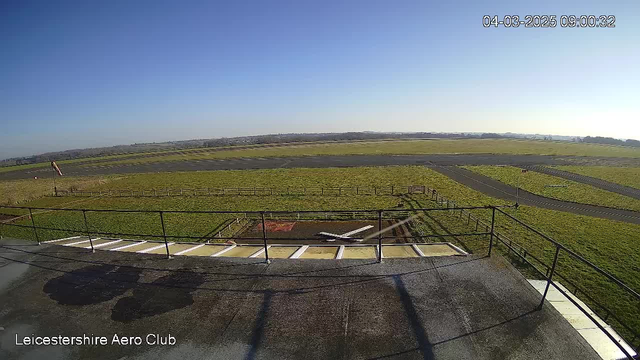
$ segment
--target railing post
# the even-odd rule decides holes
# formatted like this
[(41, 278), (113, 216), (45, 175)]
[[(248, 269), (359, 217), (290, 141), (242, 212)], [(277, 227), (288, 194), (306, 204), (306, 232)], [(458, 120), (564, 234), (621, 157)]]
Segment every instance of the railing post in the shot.
[(261, 212), (261, 218), (262, 226), (263, 238), (265, 254), (265, 262), (269, 265), (270, 261), (268, 254), (267, 235), (264, 212)]
[(491, 256), (492, 249), (494, 236), (495, 217), (495, 207), (492, 207), (492, 216), (491, 225), (490, 242), (489, 247), (488, 256)]
[(32, 224), (32, 228), (36, 239), (39, 245), (41, 244), (39, 239), (37, 231), (34, 220), (31, 207), (30, 209), (29, 207), (29, 212)]
[(166, 233), (164, 221), (163, 211), (159, 211), (162, 229), (165, 246), (167, 255), (167, 259), (171, 259), (170, 252), (168, 246), (167, 236)]
[(556, 247), (556, 251), (555, 253), (553, 262), (550, 273), (547, 279), (547, 283), (540, 304), (538, 308), (539, 310), (542, 309), (545, 300), (547, 295), (550, 284), (551, 284), (552, 278), (554, 274), (557, 262), (560, 249), (560, 248), (557, 244)]
[(89, 240), (92, 252), (93, 253), (95, 253), (95, 248), (94, 248), (91, 235), (89, 231), (87, 219), (86, 214), (86, 210), (82, 210), (86, 233)]
[(382, 210), (378, 210), (378, 259), (378, 263), (382, 263)]

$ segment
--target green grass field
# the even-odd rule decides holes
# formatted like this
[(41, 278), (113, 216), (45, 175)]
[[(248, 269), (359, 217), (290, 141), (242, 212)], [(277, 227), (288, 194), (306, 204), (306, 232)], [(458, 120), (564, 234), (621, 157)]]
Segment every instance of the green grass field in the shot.
[[(180, 185), (192, 187), (237, 186), (332, 186), (410, 184), (424, 184), (436, 188), (440, 194), (468, 205), (506, 204), (505, 202), (485, 196), (425, 167), (396, 167), (315, 169), (287, 169), (124, 175), (108, 178), (108, 182), (89, 186), (88, 189), (129, 188), (143, 188)], [(311, 210), (362, 209), (435, 207), (434, 203), (425, 195), (400, 196), (232, 196), (149, 198), (99, 198), (47, 197), (25, 203), (31, 206), (103, 209), (187, 210)], [(636, 290), (640, 290), (640, 226), (561, 212), (522, 206), (518, 212), (518, 218), (549, 235), (595, 264), (608, 271)], [(560, 273), (574, 280), (598, 301), (612, 308), (636, 329), (640, 328), (640, 309), (637, 303), (595, 272), (563, 255), (558, 266)], [(89, 212), (88, 217), (90, 231), (110, 231), (114, 232), (161, 235), (159, 214), (106, 214)], [(214, 233), (227, 221), (237, 215), (205, 214), (196, 215), (176, 214), (165, 214), (166, 229), (170, 236), (202, 236)], [(524, 246), (527, 251), (550, 266), (554, 250), (550, 243), (502, 216), (498, 216), (496, 230)], [(414, 230), (429, 234), (442, 234), (474, 231), (473, 224), (468, 225), (454, 213), (434, 213), (414, 225)], [(77, 232), (84, 232), (84, 225), (81, 212), (66, 211), (62, 212), (36, 212), (34, 219), (37, 225), (73, 229)], [(462, 239), (440, 238), (433, 241), (451, 241), (471, 250), (486, 249), (486, 239), (466, 237)], [(3, 226), (3, 234), (27, 239), (35, 236), (30, 228), (19, 229)], [(38, 231), (42, 240), (70, 236), (70, 232), (56, 231)], [(24, 218), (17, 223), (28, 225), (31, 220)], [(489, 221), (489, 213), (485, 211), (482, 217)], [(24, 214), (23, 210), (12, 210), (11, 213)]]
[[(0, 205), (14, 205), (22, 203), (26, 201), (31, 201), (54, 193), (52, 178), (39, 178), (41, 179), (8, 180), (0, 181)], [(60, 177), (56, 178), (56, 186), (58, 190), (85, 189), (107, 183), (112, 179), (118, 179), (117, 175), (108, 177), (102, 176), (86, 176), (84, 177)]]
[[(266, 146), (271, 146), (268, 144), (258, 144), (254, 145), (231, 146), (212, 148), (199, 148), (179, 150), (174, 149), (150, 152), (124, 153), (94, 157), (90, 157), (57, 161), (59, 165), (90, 162), (98, 160), (102, 161), (107, 160), (124, 160), (130, 158), (150, 155), (155, 156), (177, 153), (185, 155), (205, 151), (204, 152), (237, 150), (239, 148), (260, 148)], [(49, 166), (49, 162), (43, 162), (39, 163), (4, 167), (0, 167), (0, 173), (16, 170), (22, 170)], [(297, 144), (295, 145), (314, 144), (302, 142)], [(282, 144), (278, 144), (278, 146), (288, 146), (288, 144), (284, 143)]]
[(638, 189), (640, 189), (640, 168), (636, 167), (618, 167), (596, 166), (551, 166), (558, 169), (593, 177), (631, 187)]
[[(586, 156), (640, 158), (640, 149), (628, 147), (596, 144), (587, 144), (556, 141), (525, 140), (511, 139), (429, 139), (427, 140), (400, 140), (360, 141), (349, 143), (306, 143), (284, 144), (274, 147), (266, 147), (262, 145), (240, 146), (221, 148), (202, 148), (183, 150), (175, 154), (176, 150), (171, 150), (149, 153), (124, 154), (60, 161), (59, 164), (74, 164), (97, 160), (114, 160), (100, 163), (104, 165), (206, 159), (217, 159), (243, 157), (303, 156), (320, 155), (379, 154), (421, 154), (482, 153), (509, 154), (579, 155)], [(49, 164), (41, 163), (0, 168), (0, 172), (42, 167)], [(146, 158), (136, 158), (142, 155), (153, 155)], [(95, 166), (90, 163), (84, 166)]]
[[(640, 201), (626, 196), (604, 190), (585, 184), (553, 176), (532, 171), (522, 174), (520, 168), (508, 166), (466, 166), (464, 168), (500, 181), (511, 186), (516, 187), (519, 179), (520, 188), (535, 194), (562, 200), (589, 204), (606, 206), (616, 208), (640, 211)], [(568, 187), (550, 187), (546, 185), (565, 185)]]
[[(144, 158), (134, 158), (103, 162), (99, 166), (106, 166), (124, 164), (139, 164), (157, 162), (254, 157), (309, 156), (320, 155), (356, 155), (389, 154), (395, 155), (408, 154), (443, 154), (468, 153), (523, 154), (570, 155), (580, 155), (610, 157), (626, 157), (635, 158), (640, 157), (640, 149), (590, 144), (583, 144), (563, 142), (549, 142), (526, 140), (503, 140), (487, 139), (439, 140), (414, 140), (328, 144), (300, 144), (281, 147), (202, 152), (185, 151), (180, 154), (163, 155)], [(86, 167), (97, 166), (93, 164), (85, 164)]]

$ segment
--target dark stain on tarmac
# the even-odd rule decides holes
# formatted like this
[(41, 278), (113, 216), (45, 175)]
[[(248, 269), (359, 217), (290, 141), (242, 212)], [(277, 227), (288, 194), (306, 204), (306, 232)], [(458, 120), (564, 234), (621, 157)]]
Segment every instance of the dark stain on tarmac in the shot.
[(140, 269), (103, 264), (104, 265), (92, 265), (71, 271), (59, 277), (50, 280), (43, 286), (43, 291), (48, 294), (51, 299), (56, 301), (62, 305), (86, 305), (95, 304), (110, 300), (125, 293), (129, 289), (135, 286), (140, 276)]
[(140, 284), (134, 290), (132, 296), (125, 297), (118, 300), (112, 311), (111, 320), (127, 323), (132, 321), (165, 313), (192, 305), (194, 302), (192, 294), (198, 287), (204, 283), (205, 279), (203, 275), (192, 271), (176, 271), (159, 278), (149, 284)]

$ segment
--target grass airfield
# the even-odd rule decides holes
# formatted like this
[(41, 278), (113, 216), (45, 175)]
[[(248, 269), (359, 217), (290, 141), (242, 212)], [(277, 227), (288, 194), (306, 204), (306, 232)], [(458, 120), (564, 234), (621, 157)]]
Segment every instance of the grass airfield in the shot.
[[(381, 154), (400, 155), (423, 154), (520, 154), (603, 157), (640, 158), (640, 149), (621, 146), (575, 143), (559, 141), (549, 141), (514, 139), (439, 139), (397, 140), (390, 139), (374, 141), (360, 141), (344, 143), (299, 143), (271, 145), (257, 145), (215, 148), (201, 148), (177, 151), (173, 150), (146, 153), (124, 154), (59, 161), (59, 165), (72, 164), (82, 164), (88, 167), (98, 165), (102, 166), (128, 164), (190, 160), (241, 158), (248, 157), (312, 156), (321, 155), (366, 155)], [(0, 167), (0, 172), (47, 167), (47, 163)]]
[[(420, 166), (251, 170), (203, 172), (160, 173), (59, 178), (57, 186), (96, 191), (114, 189), (146, 189), (164, 187), (215, 187), (393, 186), (426, 185), (437, 189), (438, 193), (463, 205), (501, 205), (506, 203), (472, 190), (430, 169)], [(28, 180), (0, 181), (0, 195), (3, 202), (17, 203), (23, 206), (80, 209), (201, 210), (254, 211), (266, 210), (275, 211), (402, 208), (433, 207), (438, 206), (428, 196), (368, 195), (320, 196), (316, 195), (266, 196), (190, 196), (157, 198), (111, 197), (78, 198), (43, 196), (52, 190), (49, 178), (42, 181)], [(562, 212), (522, 206), (517, 213), (517, 217), (545, 233), (620, 279), (634, 289), (640, 290), (640, 226)], [(559, 151), (555, 143), (537, 142), (552, 148), (527, 148), (531, 143), (514, 141), (480, 141), (463, 149), (454, 147), (456, 140), (438, 141), (417, 147), (408, 141), (392, 151), (366, 144), (337, 144), (329, 149), (324, 145), (302, 145), (298, 148), (283, 148), (238, 150), (234, 156), (254, 156), (253, 151), (259, 152), (261, 156), (276, 156), (286, 150), (304, 154), (387, 151), (407, 152), (442, 151), (491, 151), (490, 144), (498, 151), (530, 152), (543, 151), (579, 155), (580, 151), (601, 156), (635, 157), (636, 149), (564, 143)], [(640, 206), (636, 200), (551, 176), (530, 172), (521, 176), (521, 186), (525, 190), (560, 199), (638, 210)], [(622, 314), (629, 324), (640, 327), (640, 310), (635, 303), (601, 276), (570, 259), (562, 258), (557, 270), (591, 292), (591, 296)], [(157, 214), (106, 213), (87, 213), (90, 230), (154, 235), (158, 240), (161, 233), (160, 221)], [(175, 241), (199, 241), (186, 237), (210, 235), (235, 217), (221, 214), (205, 214), (189, 215), (168, 213), (165, 218), (168, 235), (176, 236)], [(39, 226), (72, 229), (76, 232), (49, 230), (38, 231), (42, 240), (61, 238), (85, 231), (81, 211), (50, 212), (35, 211), (34, 222)], [(520, 243), (530, 253), (550, 265), (554, 252), (547, 242), (498, 215), (497, 231)], [(422, 234), (441, 235), (472, 231), (474, 226), (452, 213), (436, 213), (416, 223), (413, 230)], [(637, 186), (638, 168), (620, 168), (581, 166), (559, 168), (629, 186)], [(517, 167), (472, 167), (471, 169), (512, 185), (517, 178)], [(470, 252), (486, 249), (486, 239), (454, 238), (451, 242)], [(32, 229), (2, 226), (3, 236), (34, 239)], [(0, 213), (7, 215), (26, 215), (27, 211), (3, 208)], [(544, 188), (549, 184), (568, 184), (568, 191)], [(29, 225), (32, 221), (26, 217), (15, 223)], [(437, 144), (448, 149), (426, 149)], [(488, 214), (478, 215), (489, 221)], [(442, 241), (443, 238), (436, 237), (431, 241)], [(518, 145), (517, 151), (508, 149)], [(504, 144), (501, 149), (494, 144)]]

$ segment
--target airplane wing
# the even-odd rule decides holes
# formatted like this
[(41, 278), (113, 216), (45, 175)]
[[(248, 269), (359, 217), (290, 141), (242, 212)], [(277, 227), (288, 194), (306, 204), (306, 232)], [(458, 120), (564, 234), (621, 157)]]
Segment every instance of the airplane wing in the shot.
[(319, 232), (318, 235), (319, 235), (332, 238), (338, 238), (342, 239), (349, 238), (342, 235), (341, 235), (325, 232)]
[(374, 227), (373, 225), (369, 225), (349, 232), (343, 234), (338, 237), (342, 238), (347, 238), (351, 236), (352, 235), (365, 231)]

